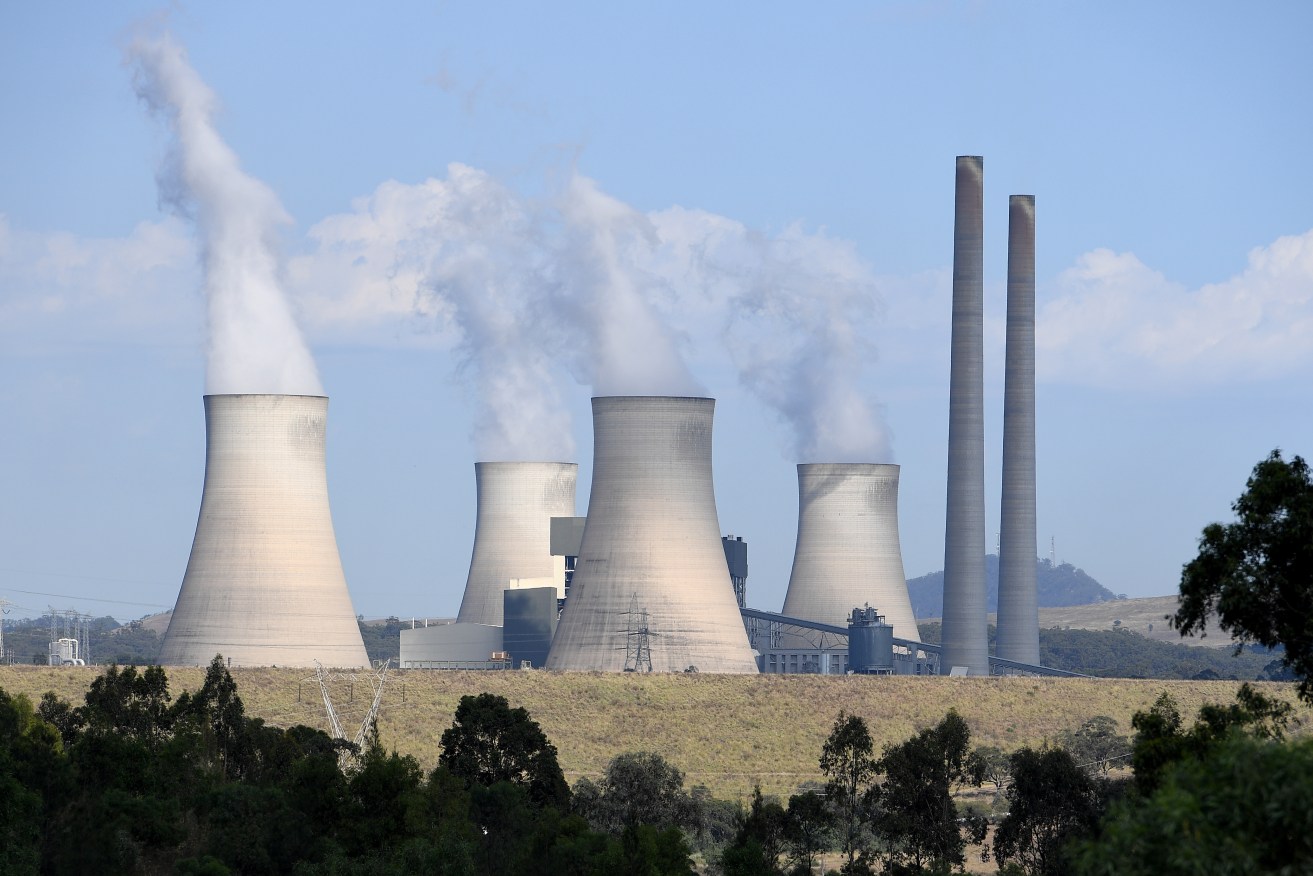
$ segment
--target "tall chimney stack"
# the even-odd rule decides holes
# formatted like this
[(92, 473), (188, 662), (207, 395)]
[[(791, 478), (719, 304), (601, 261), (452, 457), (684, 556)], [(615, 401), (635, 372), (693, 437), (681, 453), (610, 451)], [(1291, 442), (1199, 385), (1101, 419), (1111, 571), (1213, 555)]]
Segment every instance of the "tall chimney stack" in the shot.
[(945, 668), (965, 667), (970, 675), (989, 675), (988, 654), (985, 559), (983, 379), (983, 159), (979, 156), (958, 156), (956, 166), (951, 364), (942, 643), (942, 663)]
[(1035, 204), (1033, 195), (1012, 195), (1009, 204), (1009, 226), (1005, 381), (998, 608), (996, 653), (998, 657), (1038, 665), (1039, 659), (1036, 555), (1035, 370)]

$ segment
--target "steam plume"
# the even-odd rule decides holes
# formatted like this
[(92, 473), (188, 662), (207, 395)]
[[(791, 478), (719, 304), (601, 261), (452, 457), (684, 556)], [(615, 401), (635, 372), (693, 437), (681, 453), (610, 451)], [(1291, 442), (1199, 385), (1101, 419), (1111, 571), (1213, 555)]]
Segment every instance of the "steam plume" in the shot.
[(172, 134), (171, 148), (158, 177), (161, 200), (193, 220), (200, 234), (208, 316), (207, 393), (252, 393), (323, 394), (317, 371), (278, 279), (277, 227), (290, 221), (274, 193), (265, 184), (242, 171), (237, 156), (214, 129), (215, 95), (188, 63), (184, 49), (168, 35), (136, 38), (127, 52), (136, 92), (154, 114), (166, 119)]

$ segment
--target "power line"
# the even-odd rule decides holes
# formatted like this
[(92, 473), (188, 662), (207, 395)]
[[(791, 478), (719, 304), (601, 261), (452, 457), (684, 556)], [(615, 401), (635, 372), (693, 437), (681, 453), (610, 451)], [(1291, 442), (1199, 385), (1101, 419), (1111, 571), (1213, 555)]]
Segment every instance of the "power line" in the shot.
[(29, 595), (39, 595), (64, 599), (69, 599), (94, 602), (157, 608), (169, 608), (168, 604), (148, 603), (90, 597), (83, 595), (76, 595), (52, 593), (5, 587), (0, 587), (0, 591), (18, 593)]

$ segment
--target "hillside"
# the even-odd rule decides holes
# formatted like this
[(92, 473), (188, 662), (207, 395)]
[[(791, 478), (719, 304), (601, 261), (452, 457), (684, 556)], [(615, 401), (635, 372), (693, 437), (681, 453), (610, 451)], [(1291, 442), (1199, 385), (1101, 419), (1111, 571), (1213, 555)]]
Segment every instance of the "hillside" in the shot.
[[(1231, 700), (1238, 683), (1067, 679), (769, 676), (562, 674), (539, 671), (445, 672), (412, 670), (392, 674), (385, 692), (379, 723), (383, 743), (416, 757), (427, 770), (436, 763), (439, 736), (451, 721), (460, 696), (486, 691), (505, 696), (513, 706), (524, 706), (557, 745), (568, 779), (600, 774), (611, 757), (629, 750), (656, 750), (687, 773), (688, 785), (705, 784), (716, 796), (743, 799), (758, 782), (766, 793), (789, 795), (805, 782), (820, 780), (816, 759), (840, 708), (867, 719), (878, 750), (940, 720), (949, 708), (956, 708), (971, 724), (975, 742), (1011, 750), (1024, 744), (1039, 745), (1099, 714), (1114, 717), (1121, 733), (1129, 733), (1132, 712), (1147, 708), (1162, 691), (1169, 691), (1186, 715), (1194, 713), (1202, 702)], [(306, 670), (236, 669), (232, 671), (249, 713), (273, 724), (325, 726), (319, 691)], [(0, 667), (0, 688), (38, 699), (47, 689), (78, 703), (98, 670), (93, 668)], [(336, 684), (335, 702), (346, 726), (362, 717), (368, 685), (361, 679), (352, 690), (346, 682)], [(171, 669), (172, 694), (200, 684), (200, 669)], [(1292, 685), (1262, 684), (1263, 691), (1293, 699)], [(1300, 707), (1299, 716), (1307, 722), (1310, 712)]]
[[(1050, 561), (1036, 559), (1038, 599), (1040, 607), (1081, 605), (1118, 600), (1118, 596), (1081, 570), (1068, 563), (1053, 565)], [(911, 579), (907, 582), (915, 616), (920, 618), (937, 618), (942, 615), (944, 574), (942, 570)], [(997, 611), (998, 581), (998, 556), (991, 554), (986, 556), (987, 607), (990, 612)]]
[[(1149, 639), (1127, 627), (1113, 629), (1041, 628), (1039, 632), (1040, 661), (1045, 666), (1106, 678), (1184, 679), (1277, 680), (1271, 673), (1271, 664), (1281, 656), (1259, 648), (1247, 648), (1237, 655), (1230, 649), (1197, 647), (1193, 644)], [(936, 621), (923, 621), (919, 625), (923, 642), (937, 643), (941, 640), (941, 625)], [(994, 649), (996, 629), (992, 622), (987, 629), (990, 649)]]

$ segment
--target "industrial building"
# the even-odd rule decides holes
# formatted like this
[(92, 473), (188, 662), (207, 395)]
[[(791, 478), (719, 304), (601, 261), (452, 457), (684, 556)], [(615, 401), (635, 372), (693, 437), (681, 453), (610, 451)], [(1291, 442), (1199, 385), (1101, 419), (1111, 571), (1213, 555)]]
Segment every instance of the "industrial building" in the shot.
[(594, 461), (588, 513), (571, 589), (546, 666), (550, 669), (581, 671), (687, 671), (749, 673), (757, 671), (730, 580), (716, 510), (712, 473), (713, 398), (631, 396), (594, 398)]
[(837, 625), (846, 623), (854, 607), (873, 606), (889, 621), (898, 637), (914, 640), (919, 638), (904, 572), (899, 538), (897, 510), (899, 466), (887, 464), (835, 463), (798, 465), (799, 497), (798, 535), (791, 575), (782, 611), (783, 615)]
[(577, 464), (550, 462), (482, 462), (475, 463), (477, 498), (475, 537), (468, 576), (457, 620), (466, 623), (500, 626), (503, 621), (503, 593), (516, 581), (518, 586), (552, 586), (558, 588), (559, 599), (565, 596), (565, 558), (553, 556), (551, 548), (551, 518), (572, 516), (575, 512)]
[(159, 662), (168, 665), (205, 665), (220, 653), (234, 666), (363, 667), (369, 663), (341, 565), (330, 512), (325, 463), (325, 438), (328, 398), (318, 396), (239, 394), (205, 396), (206, 464), (200, 511), (192, 549), (177, 601), (161, 647)]

